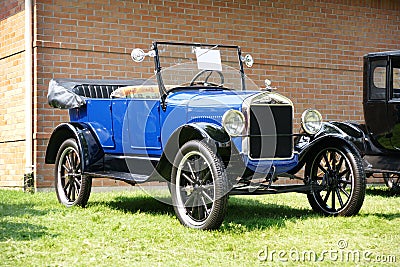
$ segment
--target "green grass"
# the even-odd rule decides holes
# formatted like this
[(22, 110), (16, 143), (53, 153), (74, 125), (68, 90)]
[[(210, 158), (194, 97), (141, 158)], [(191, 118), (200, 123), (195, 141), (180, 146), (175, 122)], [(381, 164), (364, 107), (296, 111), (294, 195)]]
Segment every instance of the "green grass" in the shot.
[[(201, 231), (189, 229), (181, 226), (175, 217), (172, 207), (155, 200), (141, 191), (98, 193), (92, 193), (87, 208), (65, 208), (57, 202), (55, 193), (42, 193), (30, 194), (12, 191), (0, 191), (0, 266), (190, 266), (211, 266), (298, 265), (297, 259), (304, 265), (381, 265), (376, 262), (377, 256), (385, 256), (387, 260), (400, 261), (400, 197), (390, 197), (386, 188), (369, 188), (364, 205), (359, 215), (350, 218), (338, 217), (321, 217), (310, 210), (305, 194), (289, 194), (240, 197), (230, 197), (228, 212), (220, 231)], [(316, 254), (321, 261), (310, 260), (307, 255), (312, 255)], [(372, 261), (367, 262), (365, 255)]]

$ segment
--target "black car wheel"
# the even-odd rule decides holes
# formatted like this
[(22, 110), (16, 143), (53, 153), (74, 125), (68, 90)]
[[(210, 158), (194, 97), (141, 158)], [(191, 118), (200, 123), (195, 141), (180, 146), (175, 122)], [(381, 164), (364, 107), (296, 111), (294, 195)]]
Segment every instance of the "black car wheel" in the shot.
[(208, 145), (201, 141), (193, 140), (184, 144), (175, 157), (171, 180), (171, 192), (174, 209), (179, 220), (184, 225), (193, 228), (206, 230), (211, 229), (217, 229), (222, 223), (226, 212), (228, 199), (227, 192), (227, 178), (223, 164), (221, 161)]
[(316, 155), (314, 159), (306, 167), (306, 174), (311, 178), (311, 184), (316, 185), (314, 190), (307, 196), (312, 209), (317, 212), (327, 215), (332, 215), (351, 216), (358, 213), (364, 201), (366, 184), (364, 172), (362, 164), (357, 152), (344, 144), (339, 146), (322, 148)]
[(385, 183), (388, 187), (389, 188), (391, 193), (394, 194), (400, 194), (400, 177), (398, 174), (394, 174), (384, 173), (383, 176)]
[(68, 139), (62, 143), (57, 155), (55, 165), (55, 188), (59, 202), (68, 207), (76, 205), (84, 207), (86, 205), (90, 195), (91, 189), (91, 179), (82, 174), (82, 165), (78, 146), (75, 139)]

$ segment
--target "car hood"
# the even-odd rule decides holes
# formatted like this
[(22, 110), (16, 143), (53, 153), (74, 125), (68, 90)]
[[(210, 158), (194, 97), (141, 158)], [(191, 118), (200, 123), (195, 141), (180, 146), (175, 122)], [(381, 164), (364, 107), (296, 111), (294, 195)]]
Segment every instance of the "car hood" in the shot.
[(291, 101), (278, 93), (265, 91), (240, 91), (208, 89), (198, 90), (182, 90), (169, 93), (166, 102), (166, 112), (164, 113), (164, 117), (168, 118), (168, 123), (163, 125), (173, 125), (177, 127), (184, 124), (191, 123), (196, 123), (203, 122), (221, 125), (223, 115), (227, 110), (232, 109), (242, 111), (243, 102), (251, 103), (266, 104), (287, 104), (292, 105)]
[(191, 90), (174, 92), (168, 96), (167, 101), (169, 103), (179, 103), (187, 105), (188, 107), (192, 107), (205, 108), (203, 107), (211, 108), (222, 105), (224, 106), (235, 107), (242, 104), (245, 99), (250, 96), (260, 93), (259, 91), (243, 91), (223, 90), (219, 90), (206, 89), (202, 90)]
[(186, 123), (201, 122), (209, 122), (221, 125), (222, 116), (227, 110), (232, 109), (240, 110), (244, 101), (249, 97), (261, 93), (258, 91), (240, 91), (203, 89), (205, 90), (191, 90), (174, 92), (167, 97), (167, 106), (179, 106), (180, 108), (185, 110), (186, 116)]

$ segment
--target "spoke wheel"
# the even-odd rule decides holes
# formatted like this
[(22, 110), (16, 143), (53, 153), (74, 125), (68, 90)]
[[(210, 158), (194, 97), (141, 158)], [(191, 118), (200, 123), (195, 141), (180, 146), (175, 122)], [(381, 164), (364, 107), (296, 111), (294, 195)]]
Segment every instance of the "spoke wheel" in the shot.
[(220, 160), (210, 148), (204, 143), (200, 141), (189, 141), (180, 149), (174, 161), (174, 165), (171, 180), (171, 190), (172, 200), (177, 217), (183, 225), (193, 228), (201, 229), (205, 230), (218, 228), (221, 224), (225, 215), (227, 206), (227, 180), (224, 168)]
[(67, 139), (61, 146), (58, 152), (55, 167), (55, 188), (59, 202), (68, 207), (76, 205), (84, 207), (89, 199), (91, 188), (91, 179), (82, 174), (82, 167), (79, 149), (75, 140), (73, 139)]
[[(361, 161), (358, 153), (345, 146), (338, 146), (334, 147), (324, 148), (317, 153), (313, 161), (306, 166), (306, 172), (309, 176), (313, 185), (318, 185), (319, 190), (313, 190), (308, 196), (309, 203), (314, 210), (325, 215), (332, 215), (351, 216), (358, 213), (362, 205), (365, 195), (365, 177)], [(321, 185), (323, 189), (321, 191)]]
[(400, 194), (400, 178), (399, 174), (394, 174), (384, 173), (383, 176), (385, 183), (388, 187), (389, 188), (391, 193), (394, 194)]

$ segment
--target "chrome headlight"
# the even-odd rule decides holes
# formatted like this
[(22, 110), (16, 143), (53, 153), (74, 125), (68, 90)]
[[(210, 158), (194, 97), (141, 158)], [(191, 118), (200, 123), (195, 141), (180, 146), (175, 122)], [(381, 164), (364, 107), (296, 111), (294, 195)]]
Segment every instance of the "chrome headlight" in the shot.
[(225, 112), (222, 118), (222, 124), (225, 130), (229, 135), (233, 136), (237, 136), (242, 135), (245, 125), (245, 118), (242, 112), (241, 112), (237, 110), (232, 110), (232, 109)]
[(315, 109), (308, 109), (303, 112), (301, 119), (301, 124), (304, 131), (309, 134), (313, 135), (315, 134), (321, 129), (322, 125), (322, 117), (320, 113)]

